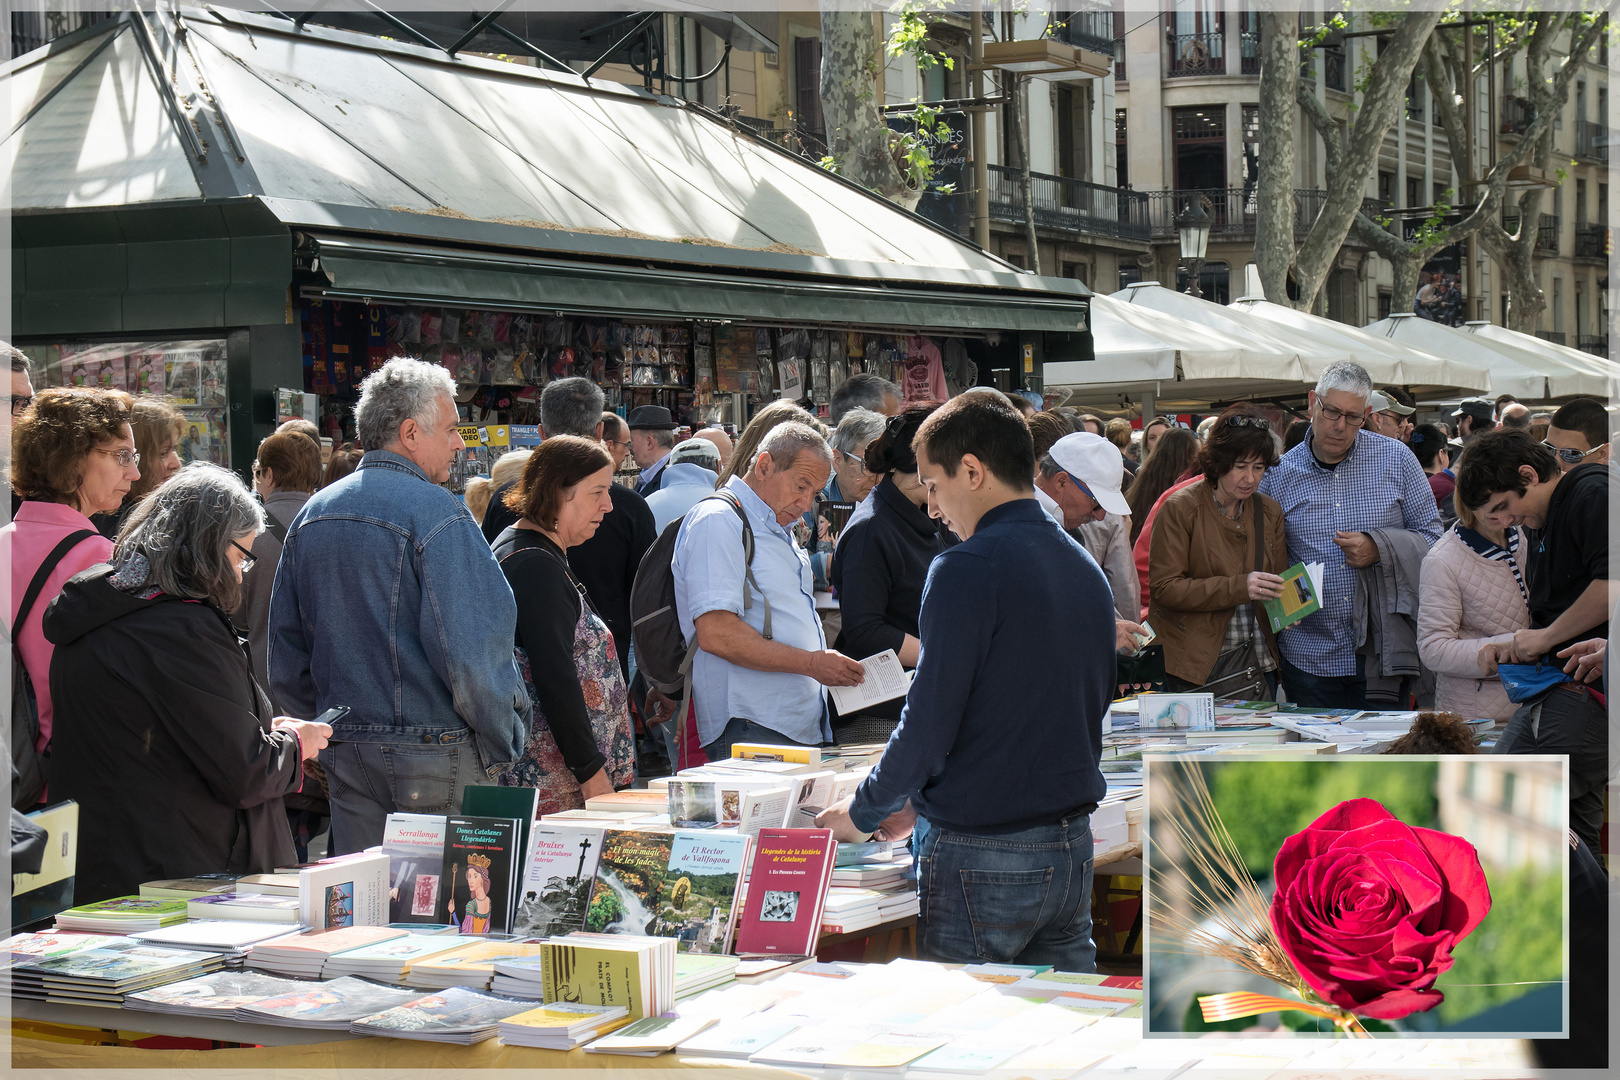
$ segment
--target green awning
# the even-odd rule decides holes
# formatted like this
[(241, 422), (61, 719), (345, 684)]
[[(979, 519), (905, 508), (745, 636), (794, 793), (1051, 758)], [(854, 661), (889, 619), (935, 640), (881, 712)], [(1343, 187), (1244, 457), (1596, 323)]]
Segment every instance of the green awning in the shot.
[(1072, 331), (1088, 329), (1088, 301), (1077, 282), (1075, 295), (939, 287), (909, 288), (856, 281), (811, 281), (752, 275), (721, 275), (619, 264), (594, 263), (317, 235), (308, 242), (318, 276), (328, 283), (309, 290), (331, 298), (392, 303), (542, 311), (615, 318), (724, 320), (870, 328), (919, 332)]

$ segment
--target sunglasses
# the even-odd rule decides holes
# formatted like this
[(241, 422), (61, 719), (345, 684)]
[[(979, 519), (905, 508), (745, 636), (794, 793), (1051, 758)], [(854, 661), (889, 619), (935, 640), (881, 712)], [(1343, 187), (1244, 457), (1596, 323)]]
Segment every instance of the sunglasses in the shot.
[(1565, 464), (1578, 464), (1586, 458), (1603, 450), (1610, 444), (1606, 442), (1584, 452), (1577, 449), (1557, 447), (1544, 440), (1539, 444), (1551, 450)]
[(1268, 420), (1260, 417), (1246, 416), (1235, 416), (1228, 419), (1227, 424), (1234, 427), (1250, 427), (1269, 431), (1271, 426)]

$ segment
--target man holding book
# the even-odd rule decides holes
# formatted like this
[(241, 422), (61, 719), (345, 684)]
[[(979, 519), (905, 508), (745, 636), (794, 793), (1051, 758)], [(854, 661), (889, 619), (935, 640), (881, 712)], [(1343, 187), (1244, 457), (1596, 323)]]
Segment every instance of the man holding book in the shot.
[(1031, 439), (1020, 413), (992, 394), (965, 394), (939, 409), (921, 426), (913, 443), (931, 511), (964, 541), (933, 559), (925, 586), (919, 623), (922, 650), (905, 709), (880, 762), (851, 798), (823, 812), (817, 823), (850, 842), (882, 829), (883, 838), (899, 838), (919, 815), (929, 826), (919, 843), (919, 950), (942, 961), (1050, 964), (1069, 972), (1094, 968), (1090, 913), (1093, 844), (1088, 817), (1107, 789), (1098, 766), (1102, 727), (1115, 677), (1112, 619), (1076, 618), (1076, 612), (1113, 610), (1107, 582), (1092, 557), (1043, 512), (1032, 493), (1035, 464)]

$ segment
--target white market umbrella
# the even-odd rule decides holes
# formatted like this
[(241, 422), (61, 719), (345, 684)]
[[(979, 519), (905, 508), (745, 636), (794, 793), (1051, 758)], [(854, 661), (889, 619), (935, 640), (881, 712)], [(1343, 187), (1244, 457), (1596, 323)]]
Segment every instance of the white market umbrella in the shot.
[(1159, 407), (1298, 392), (1309, 383), (1296, 353), (1251, 339), (1247, 340), (1146, 307), (1106, 296), (1091, 297), (1091, 320), (1095, 357), (1092, 361), (1047, 363), (1044, 378), (1047, 387), (1072, 389), (1083, 399), (1153, 391)]
[(1595, 388), (1578, 392), (1607, 400), (1613, 395), (1611, 389), (1620, 373), (1620, 368), (1610, 359), (1563, 346), (1531, 334), (1527, 334), (1486, 322), (1478, 321), (1465, 324), (1463, 331), (1496, 342), (1501, 342), (1595, 376), (1600, 381)]
[(1491, 373), (1482, 365), (1441, 355), (1375, 335), (1351, 326), (1259, 298), (1238, 298), (1230, 307), (1276, 328), (1290, 339), (1308, 340), (1344, 349), (1367, 371), (1375, 384), (1392, 384), (1409, 388), (1414, 393), (1441, 394), (1459, 391), (1484, 394), (1492, 391)]
[(1365, 327), (1366, 332), (1444, 356), (1457, 356), (1488, 368), (1494, 394), (1510, 394), (1523, 401), (1542, 401), (1580, 394), (1605, 393), (1603, 378), (1593, 373), (1576, 369), (1564, 362), (1523, 349), (1514, 344), (1455, 328), (1408, 313), (1399, 313)]

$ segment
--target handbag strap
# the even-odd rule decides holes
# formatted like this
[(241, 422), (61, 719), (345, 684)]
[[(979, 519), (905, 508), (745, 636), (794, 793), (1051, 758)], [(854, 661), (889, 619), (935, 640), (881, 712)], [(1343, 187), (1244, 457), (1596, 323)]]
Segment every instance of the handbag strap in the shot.
[(71, 534), (58, 543), (41, 563), (25, 593), (12, 624), (11, 636), (14, 643), (18, 632), (25, 622), (51, 574), (70, 551), (84, 540), (100, 535), (96, 530), (80, 530)]

